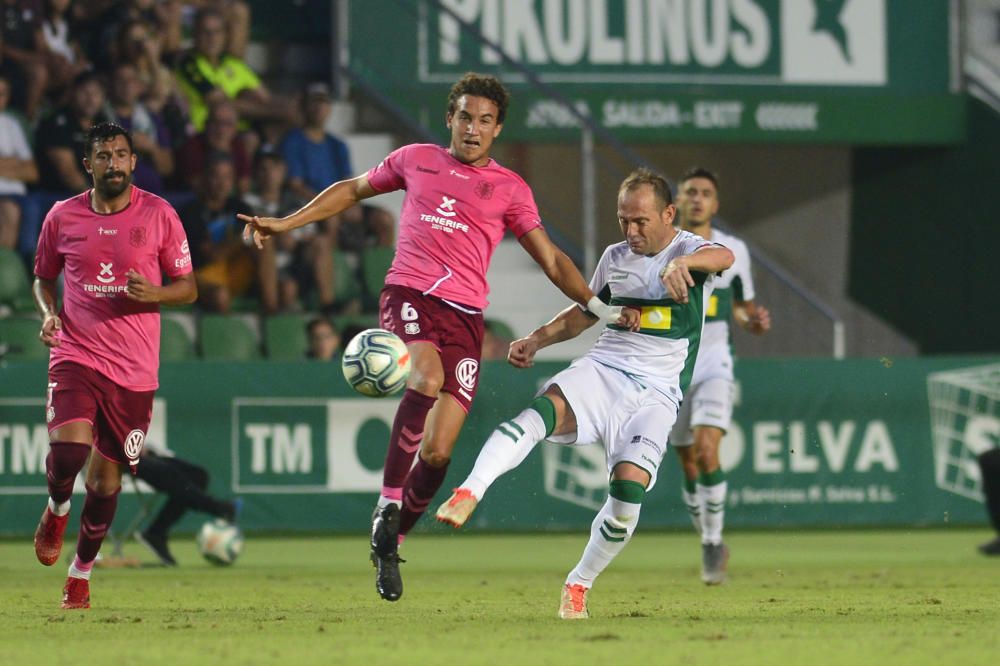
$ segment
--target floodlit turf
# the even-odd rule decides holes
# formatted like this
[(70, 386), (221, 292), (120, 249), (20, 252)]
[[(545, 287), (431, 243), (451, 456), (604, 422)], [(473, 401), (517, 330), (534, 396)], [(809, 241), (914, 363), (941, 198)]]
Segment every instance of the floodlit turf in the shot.
[[(555, 617), (561, 585), (584, 545), (585, 535), (417, 535), (403, 548), (405, 597), (394, 605), (377, 599), (364, 536), (329, 538), (249, 538), (243, 558), (229, 569), (201, 562), (189, 537), (178, 538), (172, 547), (182, 567), (97, 570), (93, 577), (91, 611), (62, 611), (57, 608), (66, 565), (47, 568), (35, 562), (30, 540), (0, 542), (0, 664), (315, 664), (446, 664), (450, 666), (545, 664), (767, 664), (819, 666), (825, 664), (994, 664), (1000, 651), (1000, 558), (980, 557), (973, 547), (989, 537), (985, 530), (951, 530), (731, 533), (731, 582), (709, 589), (698, 580), (699, 545), (692, 534), (639, 533), (591, 591), (591, 620), (566, 622)], [(139, 546), (129, 546), (125, 553), (145, 557)]]

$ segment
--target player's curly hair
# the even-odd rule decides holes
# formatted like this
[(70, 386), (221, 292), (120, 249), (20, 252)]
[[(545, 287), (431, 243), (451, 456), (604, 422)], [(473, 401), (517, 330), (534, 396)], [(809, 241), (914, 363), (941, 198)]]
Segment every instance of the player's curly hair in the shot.
[(643, 185), (648, 185), (652, 187), (655, 196), (661, 203), (661, 209), (673, 203), (673, 199), (670, 186), (666, 178), (662, 175), (654, 171), (643, 167), (635, 170), (627, 176), (620, 186), (618, 194), (619, 198), (626, 192), (632, 191)]
[(112, 140), (117, 136), (124, 136), (128, 144), (130, 152), (135, 153), (131, 133), (118, 124), (111, 122), (103, 122), (91, 127), (86, 136), (86, 153), (85, 157), (90, 158), (93, 154), (93, 149), (96, 144), (101, 144)]
[(455, 114), (459, 98), (465, 95), (469, 95), (481, 97), (491, 100), (496, 104), (498, 111), (497, 124), (503, 124), (511, 95), (498, 78), (491, 75), (484, 75), (473, 72), (468, 72), (453, 85), (449, 93), (447, 110), (449, 114)]
[(716, 173), (706, 168), (699, 166), (691, 166), (683, 173), (678, 181), (678, 185), (685, 183), (685, 182), (694, 178), (701, 178), (706, 179), (713, 183), (714, 187), (718, 192), (719, 186), (719, 179)]

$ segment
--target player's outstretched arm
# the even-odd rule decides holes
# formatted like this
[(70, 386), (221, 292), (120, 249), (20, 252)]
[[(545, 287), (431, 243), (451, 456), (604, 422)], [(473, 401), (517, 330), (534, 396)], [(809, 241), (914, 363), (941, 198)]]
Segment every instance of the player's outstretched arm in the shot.
[(243, 234), (245, 242), (253, 241), (258, 248), (263, 248), (263, 242), (272, 235), (286, 232), (316, 222), (327, 219), (347, 209), (364, 199), (379, 194), (367, 181), (367, 174), (355, 178), (337, 182), (329, 186), (296, 212), (282, 218), (265, 217), (237, 214), (238, 219), (246, 223)]
[(515, 367), (524, 368), (532, 367), (534, 357), (538, 350), (560, 342), (574, 338), (599, 320), (576, 305), (571, 305), (546, 324), (533, 331), (526, 337), (515, 341), (511, 343), (508, 355), (508, 362)]
[(33, 284), (33, 296), (36, 307), (42, 319), (42, 325), (39, 335), (40, 341), (48, 347), (57, 347), (60, 343), (57, 333), (62, 327), (61, 320), (57, 314), (56, 300), (57, 288), (55, 280), (49, 280), (37, 277)]
[(629, 322), (621, 317), (622, 308), (606, 305), (597, 298), (571, 259), (554, 244), (543, 229), (539, 227), (521, 236), (519, 242), (534, 260), (543, 270), (551, 282), (567, 296), (577, 303), (585, 307), (593, 314), (606, 323), (617, 323), (629, 327)]
[(688, 303), (688, 289), (696, 284), (690, 272), (717, 273), (730, 267), (734, 260), (734, 256), (730, 249), (717, 245), (700, 248), (691, 254), (679, 257), (671, 261), (667, 265), (660, 273), (660, 278), (672, 299), (679, 303)]

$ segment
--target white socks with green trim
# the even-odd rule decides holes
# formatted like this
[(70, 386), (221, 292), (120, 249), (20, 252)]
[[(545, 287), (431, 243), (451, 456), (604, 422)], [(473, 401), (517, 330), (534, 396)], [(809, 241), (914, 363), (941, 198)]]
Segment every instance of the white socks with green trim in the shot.
[(728, 484), (724, 480), (716, 484), (707, 486), (700, 483), (697, 486), (697, 493), (701, 511), (701, 526), (702, 544), (718, 544), (722, 543), (726, 497)]
[(481, 500), (486, 491), (494, 481), (506, 472), (518, 466), (546, 434), (546, 428), (541, 416), (535, 409), (528, 407), (514, 418), (500, 424), (493, 432), (481, 449), (471, 473), (460, 487), (470, 490), (477, 500)]
[[(634, 532), (638, 522), (644, 490), (640, 483), (628, 481), (612, 481), (612, 492), (592, 523), (591, 536), (579, 562), (566, 578), (566, 584), (570, 585), (579, 584), (590, 589), (595, 579), (623, 549)], [(615, 484), (630, 484), (625, 493), (616, 492)], [(625, 501), (612, 495), (625, 496), (636, 501)]]

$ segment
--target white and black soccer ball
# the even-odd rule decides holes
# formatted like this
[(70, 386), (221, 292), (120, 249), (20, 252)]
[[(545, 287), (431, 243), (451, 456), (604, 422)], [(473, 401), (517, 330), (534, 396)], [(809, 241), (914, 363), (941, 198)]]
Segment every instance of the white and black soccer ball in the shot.
[(222, 519), (216, 519), (205, 522), (202, 526), (196, 538), (198, 549), (205, 559), (216, 565), (232, 565), (241, 553), (244, 545), (244, 537), (242, 532), (237, 526)]
[(364, 330), (352, 338), (345, 349), (342, 359), (343, 374), (348, 383), (358, 392), (369, 397), (385, 397), (399, 392), (406, 384), (410, 371), (410, 354), (404, 342), (392, 332), (382, 329), (375, 328)]

